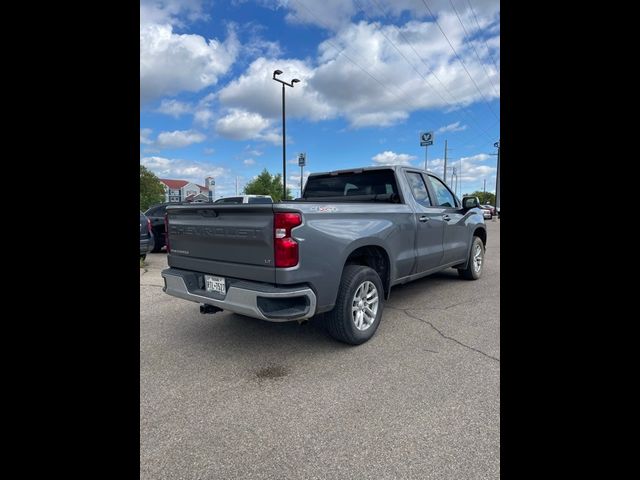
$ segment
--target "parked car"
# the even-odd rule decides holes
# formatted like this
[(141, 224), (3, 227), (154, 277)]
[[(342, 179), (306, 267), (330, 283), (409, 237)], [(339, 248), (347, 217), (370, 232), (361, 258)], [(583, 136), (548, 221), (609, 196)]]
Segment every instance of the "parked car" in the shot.
[(393, 286), (403, 284), (448, 268), (457, 268), (460, 277), (470, 280), (480, 279), (483, 269), (487, 230), (477, 196), (466, 196), (460, 201), (443, 181), (432, 173), (410, 167), (390, 166), (310, 174), (301, 199), (270, 204), (236, 205), (215, 204), (203, 206), (176, 205), (167, 207), (169, 252), (167, 259), (169, 268), (162, 271), (164, 293), (200, 304), (200, 313), (213, 313), (225, 310), (272, 322), (303, 321), (322, 313), (329, 333), (337, 340), (355, 345), (365, 342), (373, 336), (381, 320), (383, 308)]
[(272, 197), (267, 195), (240, 195), (242, 196), (227, 197), (218, 199), (213, 203), (218, 204), (269, 204), (273, 203)]
[(152, 229), (150, 220), (140, 211), (140, 258), (145, 259), (147, 253), (153, 250), (154, 246), (154, 237)]
[(489, 205), (480, 205), (480, 208), (483, 209), (484, 218), (487, 219), (492, 219), (494, 215), (496, 215), (495, 209), (493, 206)]
[(153, 250), (154, 253), (160, 252), (165, 246), (166, 242), (165, 221), (166, 207), (172, 203), (162, 203), (164, 204), (155, 205), (149, 208), (144, 214), (150, 220), (153, 234), (155, 238), (155, 242)]
[(151, 221), (152, 228), (155, 239), (155, 243), (153, 251), (155, 253), (165, 250), (166, 244), (165, 217), (167, 205), (178, 205), (182, 204), (187, 205), (198, 205), (211, 204), (211, 202), (193, 201), (195, 202), (180, 202), (182, 203), (172, 202), (158, 204), (151, 207), (144, 213)]
[(496, 215), (496, 208), (493, 206), (489, 204), (485, 204), (487, 205), (481, 205), (481, 208), (485, 208), (490, 210), (492, 214), (492, 215)]

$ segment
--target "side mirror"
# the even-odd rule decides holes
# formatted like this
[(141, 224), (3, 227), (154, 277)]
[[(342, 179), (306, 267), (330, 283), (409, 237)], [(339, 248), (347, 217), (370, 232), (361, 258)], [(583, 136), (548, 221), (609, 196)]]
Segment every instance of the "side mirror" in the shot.
[(469, 210), (473, 208), (478, 208), (480, 204), (479, 201), (478, 197), (474, 196), (464, 196), (462, 200), (463, 209), (466, 210), (464, 211)]

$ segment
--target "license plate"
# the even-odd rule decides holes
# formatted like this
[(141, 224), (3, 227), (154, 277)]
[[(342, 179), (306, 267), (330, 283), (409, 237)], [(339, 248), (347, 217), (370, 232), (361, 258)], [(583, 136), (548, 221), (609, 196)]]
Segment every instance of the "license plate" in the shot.
[(219, 293), (226, 296), (226, 286), (224, 277), (219, 277), (215, 276), (205, 275), (205, 281), (206, 291)]

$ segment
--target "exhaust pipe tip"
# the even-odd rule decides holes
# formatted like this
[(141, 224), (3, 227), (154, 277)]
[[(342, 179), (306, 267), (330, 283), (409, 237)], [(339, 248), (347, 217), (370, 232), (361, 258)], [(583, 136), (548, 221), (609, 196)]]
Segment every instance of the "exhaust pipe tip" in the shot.
[(224, 310), (216, 306), (207, 304), (201, 304), (200, 307), (200, 313), (203, 314), (212, 314), (223, 311)]

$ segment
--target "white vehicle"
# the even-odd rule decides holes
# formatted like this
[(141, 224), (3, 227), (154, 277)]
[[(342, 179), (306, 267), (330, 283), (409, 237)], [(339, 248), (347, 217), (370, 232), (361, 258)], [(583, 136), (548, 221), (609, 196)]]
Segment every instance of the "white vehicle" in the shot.
[(242, 195), (238, 196), (228, 197), (218, 199), (213, 203), (220, 204), (269, 204), (273, 203), (272, 197), (265, 195)]

